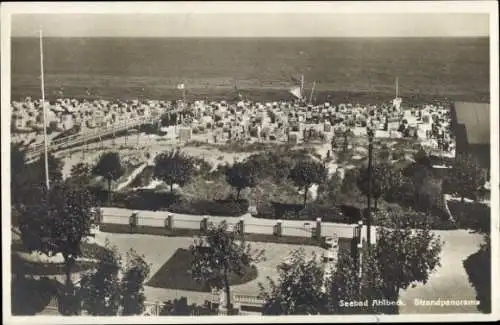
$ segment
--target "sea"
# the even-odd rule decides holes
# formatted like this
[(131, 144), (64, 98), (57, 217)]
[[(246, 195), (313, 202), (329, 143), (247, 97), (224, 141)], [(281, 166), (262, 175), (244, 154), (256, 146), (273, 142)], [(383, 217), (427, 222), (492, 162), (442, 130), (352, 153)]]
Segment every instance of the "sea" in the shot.
[[(315, 101), (346, 102), (375, 102), (391, 100), (396, 92), (395, 81), (398, 77), (399, 95), (406, 101), (428, 101), (436, 98), (488, 102), (490, 95), (489, 38), (231, 38), (43, 38), (43, 49), (46, 98), (53, 100), (60, 97), (118, 99), (180, 99), (184, 94), (176, 85), (184, 84), (186, 98), (204, 100), (244, 98), (256, 101), (273, 100), (288, 100), (292, 98), (288, 91), (304, 75), (305, 95)], [(13, 38), (11, 44), (11, 100), (21, 100), (28, 96), (40, 99), (40, 50), (38, 38)]]

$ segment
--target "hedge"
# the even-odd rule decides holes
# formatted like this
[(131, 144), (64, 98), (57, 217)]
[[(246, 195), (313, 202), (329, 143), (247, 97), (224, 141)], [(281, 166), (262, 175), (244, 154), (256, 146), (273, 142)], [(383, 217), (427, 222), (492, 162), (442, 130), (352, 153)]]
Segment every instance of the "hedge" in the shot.
[(359, 213), (350, 213), (343, 207), (339, 207), (332, 205), (320, 204), (313, 202), (306, 205), (306, 208), (301, 204), (291, 204), (275, 202), (271, 201), (272, 202), (267, 202), (257, 205), (257, 218), (291, 220), (314, 220), (319, 217), (321, 217), (322, 221), (329, 222), (345, 223), (347, 224), (356, 223), (359, 218)]
[(112, 193), (112, 199), (110, 203), (108, 203), (108, 194), (106, 190), (98, 188), (90, 188), (91, 191), (97, 204), (101, 206), (110, 206), (138, 210), (153, 210), (151, 211), (163, 210), (167, 208), (180, 198), (180, 196), (174, 193), (168, 192), (161, 192), (147, 189), (125, 192), (116, 192)]
[(125, 192), (114, 192), (110, 204), (108, 201), (108, 192), (102, 189), (94, 187), (90, 189), (98, 206), (109, 206), (137, 210), (141, 210), (160, 211), (167, 210), (174, 213), (200, 215), (225, 216), (240, 216), (248, 212), (249, 202), (246, 200), (216, 200), (192, 199), (187, 199), (178, 194), (147, 189)]
[(474, 202), (448, 201), (448, 207), (453, 217), (455, 218), (457, 226), (462, 229), (469, 229), (484, 233), (490, 233), (491, 208), (485, 204)]
[(207, 200), (195, 199), (191, 200), (183, 199), (175, 202), (169, 206), (168, 210), (175, 213), (185, 214), (202, 215), (225, 216), (240, 216), (248, 212), (249, 204), (248, 200)]

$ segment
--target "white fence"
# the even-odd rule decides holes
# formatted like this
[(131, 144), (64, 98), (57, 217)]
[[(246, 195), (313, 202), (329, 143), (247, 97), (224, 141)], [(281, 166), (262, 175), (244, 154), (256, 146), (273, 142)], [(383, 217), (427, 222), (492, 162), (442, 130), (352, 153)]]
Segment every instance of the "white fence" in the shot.
[[(203, 218), (207, 218), (207, 222), (212, 222), (217, 224), (225, 220), (230, 229), (238, 230), (240, 223), (243, 225), (243, 230), (245, 234), (257, 234), (272, 235), (292, 237), (302, 237), (311, 238), (315, 236), (336, 236), (346, 238), (353, 238), (353, 233), (354, 225), (344, 224), (336, 224), (320, 221), (320, 230), (319, 234), (316, 233), (317, 221), (280, 220), (260, 219), (251, 218), (247, 215), (240, 217), (226, 217), (190, 215), (173, 213), (166, 211), (137, 211), (136, 225), (140, 226), (159, 227), (171, 230), (176, 229), (181, 229), (202, 230), (202, 222)], [(130, 225), (132, 210), (112, 208), (103, 208), (103, 216), (102, 223), (115, 224)], [(279, 223), (281, 229), (279, 235), (276, 231)], [(170, 225), (168, 220), (170, 217)]]

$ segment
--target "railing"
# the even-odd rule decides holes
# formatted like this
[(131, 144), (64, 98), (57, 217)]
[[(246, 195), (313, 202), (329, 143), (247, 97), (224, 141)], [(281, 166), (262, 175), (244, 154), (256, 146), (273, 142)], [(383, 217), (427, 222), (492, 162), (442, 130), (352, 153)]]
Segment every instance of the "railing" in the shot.
[[(75, 134), (55, 140), (50, 142), (48, 146), (51, 151), (57, 151), (63, 148), (91, 141), (96, 139), (102, 137), (136, 127), (140, 125), (153, 123), (156, 121), (160, 120), (162, 113), (168, 113), (175, 114), (183, 109), (176, 109), (174, 110), (162, 112), (158, 114), (138, 117), (132, 120), (124, 120), (102, 128), (97, 128), (94, 130)], [(43, 142), (29, 146), (26, 153), (27, 159), (29, 161), (38, 155), (43, 151)]]
[(161, 302), (145, 302), (144, 305), (145, 309), (143, 313), (141, 314), (144, 316), (159, 316), (162, 308), (163, 308), (165, 304)]
[[(92, 132), (88, 132), (80, 133), (52, 141), (49, 143), (48, 148), (52, 151), (57, 151), (63, 149), (63, 148), (72, 146), (87, 142), (129, 129), (145, 124), (152, 123), (158, 118), (148, 117), (142, 117), (134, 121), (126, 121), (120, 122), (116, 125), (109, 126), (103, 129), (99, 128)], [(31, 160), (42, 152), (43, 148), (43, 144), (38, 144), (29, 148), (26, 154), (27, 160)]]
[(261, 299), (256, 296), (250, 295), (233, 295), (233, 301), (236, 303), (254, 306), (260, 307), (260, 306), (264, 305), (265, 301), (266, 300)]

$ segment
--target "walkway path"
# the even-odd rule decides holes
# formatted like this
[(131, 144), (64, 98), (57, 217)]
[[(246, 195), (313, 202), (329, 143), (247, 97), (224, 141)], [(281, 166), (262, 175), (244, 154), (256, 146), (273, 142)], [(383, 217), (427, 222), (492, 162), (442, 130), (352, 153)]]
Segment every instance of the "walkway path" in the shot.
[(400, 307), (400, 313), (404, 314), (413, 313), (473, 313), (477, 312), (477, 306), (445, 306), (441, 307), (437, 306), (430, 307), (418, 306), (414, 305), (414, 299), (441, 300), (476, 300), (476, 292), (470, 283), (465, 269), (463, 263), (468, 257), (478, 251), (483, 239), (481, 234), (470, 233), (465, 230), (456, 230), (452, 231), (435, 231), (445, 241), (441, 254), (441, 266), (430, 276), (429, 281), (425, 284), (420, 284), (413, 288), (409, 288), (400, 292), (400, 297), (407, 305)]
[(148, 166), (150, 166), (154, 165), (154, 160), (156, 156), (156, 153), (149, 158), (147, 162), (145, 162), (135, 169), (127, 178), (127, 179), (117, 185), (115, 191), (119, 191), (125, 188), (126, 187), (135, 180), (138, 175)]

